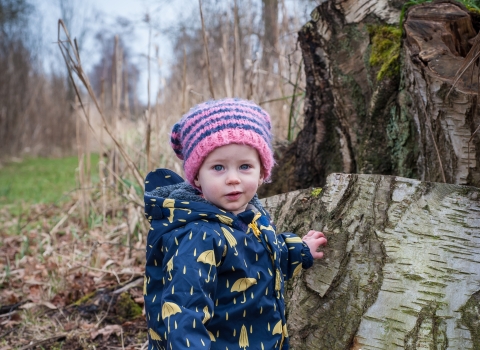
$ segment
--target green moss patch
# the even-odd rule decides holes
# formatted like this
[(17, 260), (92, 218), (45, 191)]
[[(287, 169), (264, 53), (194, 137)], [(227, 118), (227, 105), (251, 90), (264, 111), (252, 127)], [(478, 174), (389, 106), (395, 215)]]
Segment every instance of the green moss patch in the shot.
[(377, 80), (379, 81), (386, 77), (394, 77), (399, 75), (400, 71), (400, 63), (401, 39), (402, 32), (398, 27), (383, 25), (381, 26), (369, 26), (368, 29), (371, 39), (371, 53), (369, 61), (370, 65), (376, 67), (380, 66), (377, 76)]
[(139, 305), (135, 303), (130, 294), (125, 292), (118, 297), (115, 309), (116, 309), (116, 313), (122, 322), (133, 319), (142, 315), (142, 309)]
[(322, 190), (322, 188), (314, 188), (311, 193), (311, 196), (315, 198), (316, 198), (321, 194)]

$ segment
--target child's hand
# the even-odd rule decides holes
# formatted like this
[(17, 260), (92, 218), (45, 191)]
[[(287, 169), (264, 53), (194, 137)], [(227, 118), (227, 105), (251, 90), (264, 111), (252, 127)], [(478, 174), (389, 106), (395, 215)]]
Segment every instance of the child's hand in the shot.
[(321, 252), (317, 252), (317, 250), (320, 246), (324, 246), (327, 244), (327, 240), (325, 236), (322, 232), (311, 230), (301, 239), (307, 244), (309, 248), (312, 255), (314, 259), (321, 259), (325, 253)]

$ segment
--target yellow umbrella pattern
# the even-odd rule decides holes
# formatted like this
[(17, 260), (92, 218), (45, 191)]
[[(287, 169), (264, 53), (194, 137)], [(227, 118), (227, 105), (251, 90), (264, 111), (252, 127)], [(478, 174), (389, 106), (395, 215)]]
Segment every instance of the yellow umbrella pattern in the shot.
[(280, 348), (282, 346), (284, 339), (287, 333), (287, 331), (286, 326), (282, 326), (282, 321), (280, 320), (275, 326), (272, 332), (272, 335), (278, 334), (282, 334), (281, 345)]
[(249, 347), (249, 343), (247, 331), (247, 330), (244, 324), (242, 326), (239, 339), (239, 347), (244, 349), (245, 350), (247, 346), (248, 347)]
[(216, 264), (214, 251), (212, 250), (207, 250), (200, 254), (198, 258), (197, 257), (197, 262), (202, 262), (202, 263), (210, 265), (210, 268), (208, 274), (208, 278), (204, 281), (208, 283), (210, 280), (210, 274), (212, 266), (215, 266)]
[(172, 271), (174, 266), (173, 261), (173, 257), (174, 259), (173, 255), (172, 257), (168, 262), (166, 266), (167, 268), (167, 272), (168, 272), (170, 276), (169, 276), (168, 280), (171, 281), (172, 279), (171, 271)]
[(205, 314), (203, 319), (202, 322), (204, 325), (211, 317), (211, 316), (208, 310), (208, 306), (205, 306), (203, 309), (204, 314)]
[(232, 285), (231, 292), (243, 292), (244, 298), (244, 300), (240, 303), (244, 303), (246, 302), (246, 298), (245, 291), (247, 289), (251, 286), (255, 284), (257, 284), (257, 280), (254, 278), (240, 278)]
[(233, 255), (237, 256), (238, 254), (237, 250), (236, 249), (237, 241), (233, 235), (229, 232), (229, 230), (223, 227), (221, 227), (223, 233), (227, 241), (231, 247), (235, 249), (235, 254)]
[(293, 273), (292, 277), (295, 277), (300, 274), (303, 268), (302, 269), (302, 264), (299, 263), (297, 267), (295, 269)]
[(170, 212), (168, 219), (169, 222), (172, 223), (174, 219), (174, 211), (177, 210), (181, 210), (185, 211), (189, 214), (191, 214), (191, 210), (190, 209), (176, 208), (175, 205), (175, 201), (176, 200), (167, 198), (168, 199), (165, 199), (162, 206), (165, 208), (168, 208)]
[(162, 340), (159, 334), (152, 329), (150, 327), (149, 330), (150, 338), (157, 344), (157, 348), (161, 348), (159, 341), (161, 341)]
[(170, 332), (169, 319), (171, 316), (182, 312), (180, 308), (177, 304), (170, 302), (165, 302), (162, 307), (162, 319), (168, 318), (168, 332)]
[(211, 332), (207, 330), (208, 333), (211, 341), (213, 342), (217, 341), (216, 340), (214, 336)]
[(233, 219), (227, 216), (223, 215), (219, 215), (217, 214), (216, 216), (220, 221), (221, 222), (230, 226), (232, 225), (233, 221)]

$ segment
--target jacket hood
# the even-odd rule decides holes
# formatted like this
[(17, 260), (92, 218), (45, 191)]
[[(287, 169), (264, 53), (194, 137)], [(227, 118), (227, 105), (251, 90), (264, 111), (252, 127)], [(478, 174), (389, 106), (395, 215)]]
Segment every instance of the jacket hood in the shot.
[(212, 220), (221, 222), (230, 226), (240, 218), (246, 223), (250, 223), (257, 211), (266, 214), (256, 194), (249, 203), (248, 209), (244, 213), (240, 213), (238, 216), (230, 212), (227, 212), (213, 205), (202, 197), (201, 192), (192, 186), (176, 173), (167, 169), (158, 169), (149, 173), (145, 180), (145, 192), (144, 196), (145, 206), (145, 214), (148, 220), (163, 220), (167, 219), (169, 222), (163, 225), (170, 226), (174, 223), (172, 218), (175, 216), (176, 221), (184, 225), (189, 222), (198, 219), (198, 215), (190, 215), (191, 212), (198, 213), (206, 220)]

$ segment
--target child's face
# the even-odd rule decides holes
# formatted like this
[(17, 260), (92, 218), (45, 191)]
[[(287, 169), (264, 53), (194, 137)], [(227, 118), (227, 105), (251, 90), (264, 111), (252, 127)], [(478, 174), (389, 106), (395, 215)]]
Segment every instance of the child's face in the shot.
[(244, 211), (249, 202), (255, 194), (259, 186), (263, 181), (263, 172), (261, 168), (261, 163), (257, 151), (253, 148), (249, 146), (236, 144), (231, 144), (217, 148), (208, 155), (200, 168), (197, 176), (194, 181), (195, 185), (201, 189), (205, 199), (223, 210), (237, 214)]

